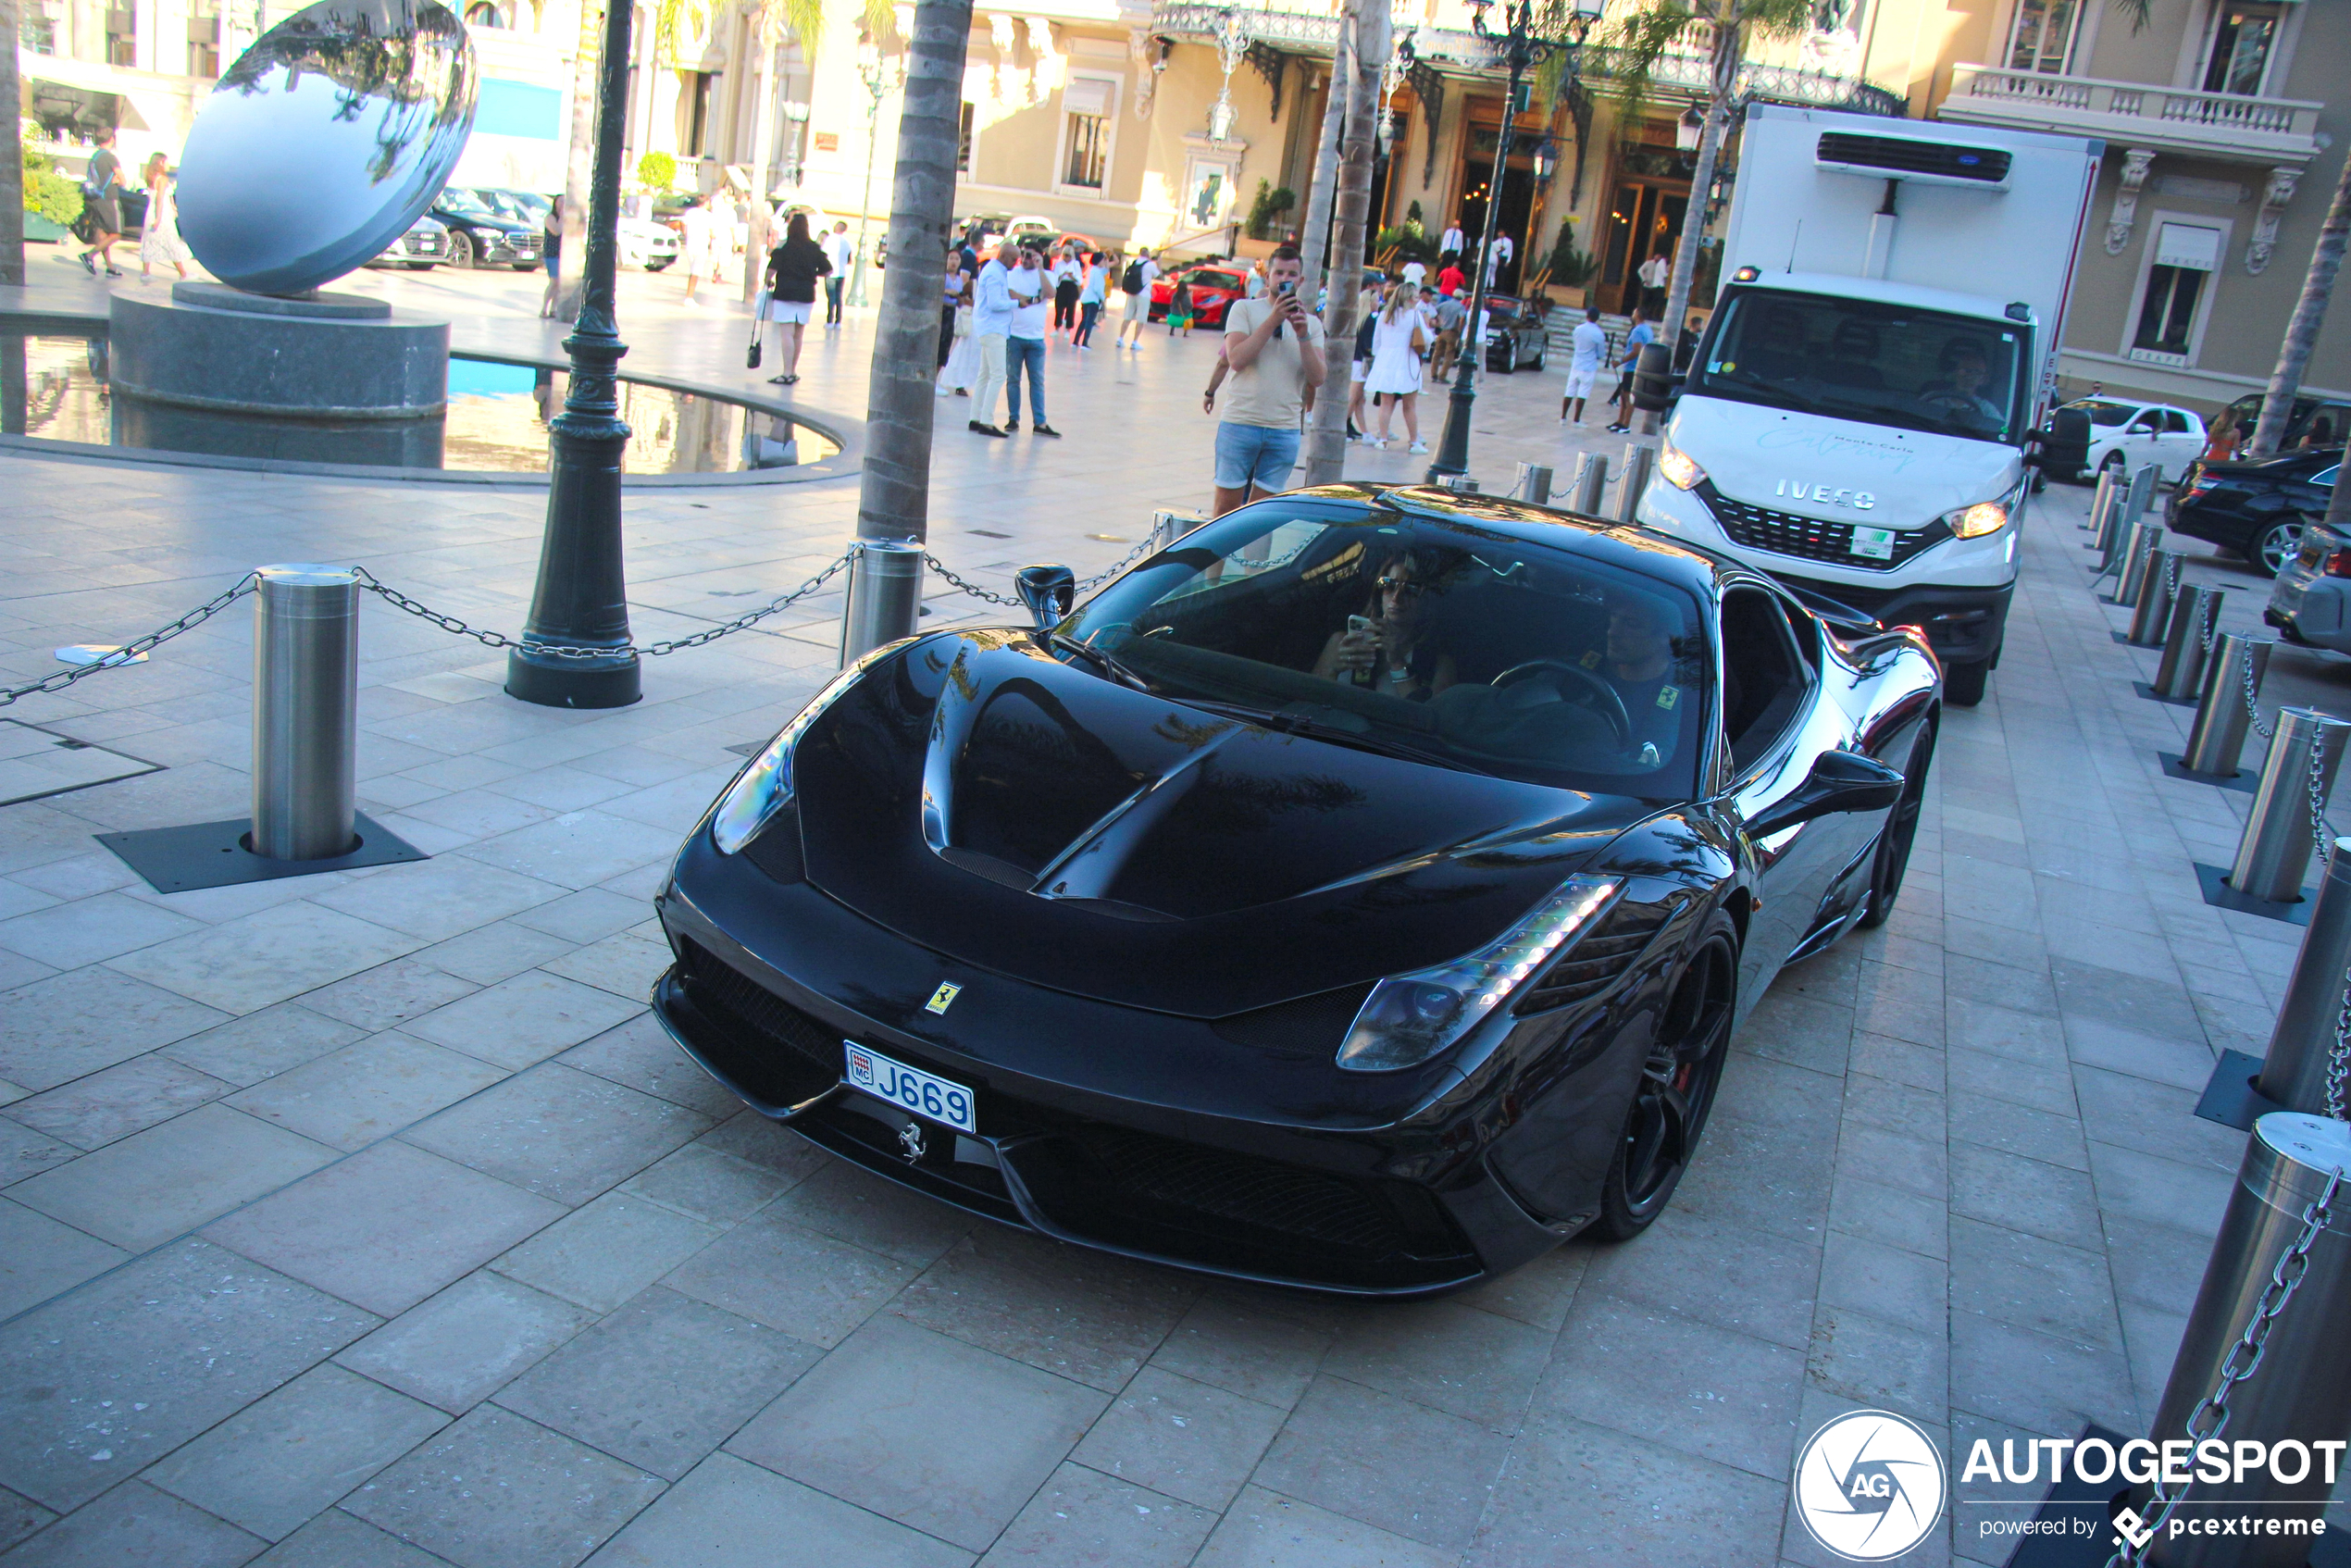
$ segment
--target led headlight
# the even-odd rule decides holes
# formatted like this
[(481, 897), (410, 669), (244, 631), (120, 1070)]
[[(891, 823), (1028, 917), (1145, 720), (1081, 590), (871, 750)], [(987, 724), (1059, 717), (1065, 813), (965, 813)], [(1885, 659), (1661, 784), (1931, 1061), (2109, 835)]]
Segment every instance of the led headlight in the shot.
[(1337, 1057), (1339, 1067), (1360, 1071), (1393, 1070), (1416, 1065), (1453, 1045), (1538, 971), (1603, 908), (1621, 885), (1621, 877), (1574, 876), (1519, 923), (1489, 944), (1459, 960), (1381, 980), (1362, 1006)]
[(1944, 515), (1941, 520), (1950, 529), (1956, 538), (1973, 539), (1992, 534), (2007, 525), (2009, 517), (2009, 507), (2001, 502), (1990, 501), (1954, 510)]
[(1656, 467), (1659, 473), (1678, 489), (1688, 491), (1706, 479), (1705, 471), (1697, 462), (1668, 440), (1662, 438)]
[(724, 854), (739, 852), (792, 796), (791, 760), (797, 742), (823, 712), (861, 676), (871, 656), (854, 663), (821, 690), (731, 783), (711, 815), (713, 843)]

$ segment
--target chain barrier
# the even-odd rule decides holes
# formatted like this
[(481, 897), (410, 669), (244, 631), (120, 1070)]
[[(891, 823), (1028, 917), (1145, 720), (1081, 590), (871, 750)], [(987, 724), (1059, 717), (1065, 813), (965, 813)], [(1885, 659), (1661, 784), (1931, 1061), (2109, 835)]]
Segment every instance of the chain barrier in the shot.
[(2181, 557), (2173, 554), (2167, 562), (2160, 594), (2161, 601), (2167, 607), (2167, 619), (2181, 585), (2182, 571)]
[[(926, 566), (959, 591), (992, 604), (1014, 606), (1020, 603), (1015, 595), (997, 593), (984, 589), (964, 578), (934, 554), (925, 551), (923, 559)], [(1075, 582), (1075, 592), (1081, 594), (1106, 582), (1155, 548), (1155, 540), (1147, 539), (1113, 566), (1092, 577)]]
[(10, 705), (25, 696), (57, 691), (96, 672), (134, 662), (137, 656), (206, 621), (238, 599), (255, 591), (256, 575), (249, 572), (226, 591), (165, 626), (130, 642), (89, 665), (58, 671), (40, 680), (22, 686), (0, 689), (0, 706)]
[(2316, 855), (2322, 868), (2331, 863), (2335, 835), (2325, 817), (2327, 781), (2324, 776), (2323, 753), (2318, 727), (2312, 726), (2305, 781), (2311, 831), (2314, 837)]
[[(2303, 1211), (2301, 1232), (2280, 1258), (2242, 1336), (2224, 1361), (2216, 1388), (2191, 1413), (2185, 1425), (2185, 1437), (2192, 1442), (2217, 1439), (2230, 1419), (2228, 1402), (2236, 1386), (2249, 1380), (2259, 1367), (2271, 1328), (2307, 1276), (2309, 1252), (2328, 1224), (2343, 1175), (2331, 1172), (2321, 1195)], [(2151, 1546), (2182, 1503), (2194, 1482), (2183, 1484), (2173, 1495), (2159, 1472), (2148, 1505), (2155, 1511), (2143, 1518), (2144, 1541)], [(2144, 1562), (2146, 1545), (2133, 1546), (2127, 1537), (2106, 1568), (2123, 1568)]]
[(604, 647), (578, 646), (544, 641), (529, 637), (512, 638), (499, 632), (473, 627), (457, 617), (432, 609), (381, 582), (364, 567), (354, 568), (364, 589), (406, 613), (494, 649), (515, 649), (532, 653), (576, 659), (606, 658), (626, 654), (657, 657), (705, 644), (750, 627), (816, 591), (849, 565), (850, 555), (846, 551), (804, 583), (765, 605), (723, 624), (681, 638), (664, 640), (641, 647), (633, 643)]
[(2334, 1046), (2327, 1071), (2323, 1114), (2332, 1120), (2351, 1120), (2351, 1114), (2346, 1114), (2346, 1076), (2351, 1075), (2351, 979), (2347, 979), (2335, 1027)]
[(2266, 741), (2273, 738), (2273, 727), (2263, 725), (2260, 720), (2258, 701), (2258, 689), (2254, 669), (2253, 645), (2248, 642), (2244, 645), (2239, 665), (2240, 692), (2247, 709), (2250, 730)]

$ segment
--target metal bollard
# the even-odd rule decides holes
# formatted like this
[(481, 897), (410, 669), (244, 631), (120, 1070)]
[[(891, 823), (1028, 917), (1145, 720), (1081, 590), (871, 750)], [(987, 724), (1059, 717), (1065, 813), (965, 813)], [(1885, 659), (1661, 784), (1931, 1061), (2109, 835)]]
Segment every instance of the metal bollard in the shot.
[[(2238, 892), (2272, 902), (2298, 902), (2302, 878), (2315, 847), (2311, 821), (2314, 812), (2323, 810), (2351, 724), (2307, 707), (2282, 707), (2227, 884)], [(2311, 787), (2312, 748), (2316, 748), (2320, 778), (2315, 792)]]
[(2136, 605), (2146, 578), (2149, 557), (2160, 545), (2165, 531), (2159, 525), (2142, 522), (2135, 525), (2130, 536), (2118, 581), (2115, 602), (2121, 604)]
[(1619, 522), (1627, 525), (1636, 524), (1639, 503), (1645, 492), (1654, 467), (1656, 448), (1637, 443), (1628, 443), (1624, 454), (1624, 463), (1617, 500), (1617, 517)]
[(2126, 524), (2138, 522), (2147, 514), (2161, 472), (2156, 464), (2143, 465), (2131, 474), (2127, 488), (2123, 520)]
[(2083, 526), (2092, 533), (2094, 546), (2101, 542), (2106, 513), (2111, 504), (2116, 492), (2115, 474), (2111, 468), (2101, 468), (2097, 474), (2096, 487), (2086, 519)]
[(2314, 1115), (2326, 1114), (2328, 1084), (2347, 978), (2351, 977), (2351, 839), (2336, 838), (2256, 1086), (2258, 1092), (2287, 1110)]
[(1574, 513), (1590, 516), (1599, 516), (1608, 478), (1609, 461), (1603, 454), (1585, 453), (1579, 455), (1571, 489), (1569, 509)]
[(2183, 586), (2175, 596), (2164, 651), (2153, 687), (2159, 696), (2181, 701), (2199, 693), (2206, 655), (2206, 642), (2213, 637), (2224, 595), (2222, 590), (2207, 585)]
[(355, 732), (358, 579), (352, 569), (313, 565), (281, 565), (260, 567), (255, 596), (252, 821), (249, 846), (254, 854), (272, 860), (310, 861), (342, 856), (355, 849)]
[(840, 661), (843, 668), (872, 649), (914, 634), (917, 627), (924, 567), (924, 547), (914, 540), (853, 540), (842, 616)]
[(1479, 494), (1479, 486), (1476, 480), (1466, 474), (1446, 476), (1438, 481), (1441, 488), (1457, 494)]
[(1158, 510), (1153, 513), (1151, 539), (1152, 554), (1166, 550), (1186, 534), (1206, 524), (1209, 519), (1201, 516), (1167, 510)]
[(2175, 598), (2179, 596), (2179, 576), (2183, 554), (2173, 550), (2150, 550), (2133, 604), (2133, 614), (2125, 639), (2132, 646), (2149, 647), (2162, 645)]
[(2181, 759), (2183, 770), (2220, 779), (2233, 779), (2240, 770), (2241, 755), (2251, 717), (2245, 697), (2245, 663), (2250, 657), (2253, 694), (2258, 698), (2274, 641), (2234, 632), (2220, 634), (2207, 660), (2197, 711)]
[(1516, 479), (1510, 497), (1536, 504), (1548, 504), (1554, 471), (1551, 466), (1521, 461), (1517, 467)]
[[(2252, 1376), (2231, 1387), (2226, 1404), (2226, 1442), (2232, 1455), (2244, 1456), (2247, 1440), (2301, 1450), (2310, 1461), (2296, 1482), (2280, 1482), (2267, 1463), (2235, 1472), (2242, 1479), (2192, 1482), (2174, 1521), (2235, 1518), (2317, 1520), (2331, 1491), (2326, 1465), (2310, 1445), (2351, 1438), (2351, 1359), (2342, 1349), (2351, 1331), (2351, 1180), (2344, 1181), (2310, 1245), (2297, 1283), (2270, 1323)], [(2229, 1363), (2287, 1252), (2305, 1237), (2308, 1213), (2334, 1176), (2351, 1177), (2351, 1124), (2295, 1113), (2273, 1113), (2258, 1119), (2149, 1436), (2157, 1446), (2183, 1440), (2192, 1414), (2218, 1387)], [(2312, 1559), (2308, 1535), (2171, 1533), (2158, 1532), (2146, 1560), (2166, 1568), (2296, 1568)], [(2145, 1515), (2152, 1512), (2145, 1484), (2133, 1488), (2131, 1506)]]

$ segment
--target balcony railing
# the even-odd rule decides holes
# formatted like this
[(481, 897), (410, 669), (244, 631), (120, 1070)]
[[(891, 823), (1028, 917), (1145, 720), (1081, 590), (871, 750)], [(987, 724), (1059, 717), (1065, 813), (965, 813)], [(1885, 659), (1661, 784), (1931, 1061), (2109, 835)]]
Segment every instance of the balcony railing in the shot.
[(2180, 147), (2270, 158), (2312, 156), (2318, 150), (2315, 137), (2321, 103), (2235, 95), (2082, 77), (2051, 75), (1978, 65), (1955, 66), (1953, 90), (1938, 112), (1947, 118), (2095, 131), (2117, 143)]

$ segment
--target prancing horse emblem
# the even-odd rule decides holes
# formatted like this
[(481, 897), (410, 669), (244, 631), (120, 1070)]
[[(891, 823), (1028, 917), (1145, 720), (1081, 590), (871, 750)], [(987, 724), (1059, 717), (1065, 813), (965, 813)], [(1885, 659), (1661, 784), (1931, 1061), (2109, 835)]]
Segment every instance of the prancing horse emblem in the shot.
[(902, 1126), (899, 1135), (905, 1158), (911, 1163), (922, 1161), (927, 1152), (924, 1130), (920, 1124), (910, 1121)]
[(960, 992), (960, 987), (952, 983), (942, 983), (934, 991), (925, 1005), (927, 1011), (935, 1014), (943, 1014), (952, 1003)]

